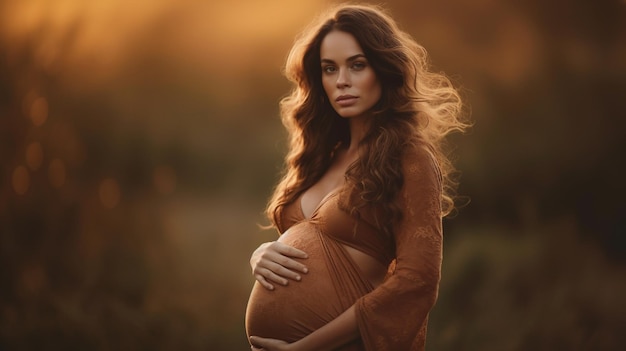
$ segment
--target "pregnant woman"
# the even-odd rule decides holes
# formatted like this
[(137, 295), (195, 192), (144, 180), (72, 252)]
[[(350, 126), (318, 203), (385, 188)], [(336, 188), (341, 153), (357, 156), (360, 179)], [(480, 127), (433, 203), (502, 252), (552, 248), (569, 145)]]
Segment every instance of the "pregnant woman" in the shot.
[(263, 244), (252, 254), (251, 263), (256, 281), (251, 293), (246, 313), (246, 330), (253, 350), (424, 350), (428, 314), (437, 299), (442, 255), (442, 219), (453, 207), (452, 191), (455, 183), (449, 178), (454, 169), (442, 150), (443, 139), (451, 130), (463, 131), (467, 126), (461, 119), (461, 103), (458, 93), (444, 76), (429, 71), (425, 50), (398, 28), (392, 19), (376, 6), (343, 6), (337, 8), (297, 40), (287, 60), (286, 75), (294, 84), (294, 90), (280, 103), (283, 121), (290, 135), (290, 149), (286, 159), (286, 170), (268, 205), (268, 217), (281, 234), (277, 241)]

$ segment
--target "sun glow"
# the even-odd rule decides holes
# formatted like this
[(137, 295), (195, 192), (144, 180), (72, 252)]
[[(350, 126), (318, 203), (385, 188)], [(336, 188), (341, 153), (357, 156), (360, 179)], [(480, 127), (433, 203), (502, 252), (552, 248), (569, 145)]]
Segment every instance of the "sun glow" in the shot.
[(309, 2), (294, 2), (279, 0), (261, 2), (249, 0), (222, 2), (191, 0), (133, 1), (113, 0), (103, 1), (58, 0), (53, 3), (46, 0), (27, 0), (5, 3), (0, 19), (0, 34), (13, 50), (20, 50), (24, 42), (32, 44), (38, 66), (44, 69), (78, 75), (89, 69), (90, 74), (80, 79), (91, 79), (104, 78), (117, 70), (138, 50), (152, 50), (157, 55), (194, 65), (199, 69), (236, 73), (243, 66), (263, 55), (267, 55), (267, 48), (275, 48), (277, 42), (289, 44), (294, 35), (309, 16), (323, 6)]

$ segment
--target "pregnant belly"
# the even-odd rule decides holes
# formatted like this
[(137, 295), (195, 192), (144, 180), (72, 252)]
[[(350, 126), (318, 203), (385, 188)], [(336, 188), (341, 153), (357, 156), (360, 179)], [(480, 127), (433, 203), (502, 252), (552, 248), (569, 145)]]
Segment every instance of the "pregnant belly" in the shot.
[(316, 227), (308, 222), (303, 222), (292, 227), (280, 237), (279, 241), (307, 252), (308, 258), (300, 261), (309, 267), (309, 273), (303, 274), (301, 281), (290, 281), (287, 286), (274, 284), (275, 288), (272, 292), (264, 288), (256, 281), (250, 296), (246, 312), (246, 329), (248, 336), (259, 336), (279, 339), (291, 342), (298, 340), (332, 320), (350, 306), (341, 306), (338, 294), (335, 290), (324, 258), (325, 254)]

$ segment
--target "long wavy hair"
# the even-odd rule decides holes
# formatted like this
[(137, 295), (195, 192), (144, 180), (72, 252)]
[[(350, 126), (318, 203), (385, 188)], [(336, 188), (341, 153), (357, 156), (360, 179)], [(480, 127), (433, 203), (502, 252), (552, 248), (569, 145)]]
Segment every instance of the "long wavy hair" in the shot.
[(267, 206), (266, 213), (271, 222), (276, 226), (282, 208), (296, 199), (307, 189), (316, 183), (331, 165), (334, 151), (340, 145), (350, 143), (348, 120), (339, 116), (331, 106), (323, 88), (320, 55), (321, 43), (328, 33), (335, 30), (350, 33), (359, 43), (381, 84), (382, 92), (380, 100), (373, 108), (374, 116), (368, 133), (362, 141), (363, 152), (358, 160), (346, 172), (346, 186), (359, 196), (353, 196), (352, 213), (369, 204), (374, 204), (380, 207), (385, 218), (384, 232), (391, 233), (393, 224), (402, 217), (402, 211), (394, 201), (403, 184), (401, 157), (404, 150), (411, 145), (422, 144), (428, 147), (437, 160), (443, 179), (442, 217), (453, 211), (456, 183), (452, 176), (455, 170), (444, 150), (445, 136), (454, 131), (463, 131), (468, 125), (463, 119), (461, 99), (458, 92), (444, 75), (430, 71), (426, 50), (398, 27), (394, 20), (379, 7), (359, 5), (340, 5), (314, 23), (297, 38), (287, 59), (284, 75), (294, 84), (291, 93), (282, 99), (280, 104), (282, 121), (289, 134), (289, 150), (285, 160), (285, 170)]

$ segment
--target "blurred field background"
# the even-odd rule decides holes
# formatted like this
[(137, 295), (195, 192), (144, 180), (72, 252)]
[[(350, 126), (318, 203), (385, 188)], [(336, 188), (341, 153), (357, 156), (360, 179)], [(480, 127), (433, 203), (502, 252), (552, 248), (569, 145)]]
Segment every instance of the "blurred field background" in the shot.
[[(259, 230), (265, 202), (277, 177), (285, 150), (285, 136), (278, 117), (278, 100), (290, 89), (280, 70), (294, 37), (330, 1), (244, 0), (220, 1), (190, 0), (127, 1), (117, 0), (0, 0), (0, 350), (247, 350), (243, 314), (253, 281), (247, 259), (258, 243), (275, 239), (275, 232)], [(404, 28), (429, 50), (435, 69), (446, 72), (463, 91), (476, 125), (468, 135), (454, 137), (458, 166), (462, 173), (460, 192), (472, 201), (446, 222), (444, 270), (439, 300), (431, 315), (428, 350), (618, 350), (626, 343), (626, 227), (624, 179), (626, 143), (626, 1), (389, 0), (385, 5)]]

